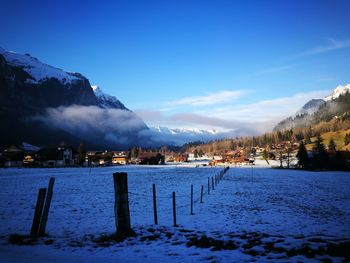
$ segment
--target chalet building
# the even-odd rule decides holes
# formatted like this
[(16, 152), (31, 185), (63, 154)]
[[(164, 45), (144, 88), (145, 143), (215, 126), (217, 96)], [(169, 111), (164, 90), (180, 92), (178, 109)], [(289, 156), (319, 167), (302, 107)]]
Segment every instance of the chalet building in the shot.
[(3, 163), (4, 167), (22, 167), (23, 165), (23, 159), (25, 154), (22, 150), (15, 146), (10, 146), (9, 148), (5, 149), (2, 155)]
[(174, 163), (179, 163), (188, 162), (188, 154), (177, 154), (173, 152), (168, 152), (164, 154), (165, 156), (165, 162)]
[(143, 152), (138, 155), (139, 164), (144, 165), (162, 165), (166, 162), (163, 161), (165, 160), (164, 156), (159, 153), (155, 152)]
[(39, 163), (40, 166), (45, 167), (66, 167), (74, 165), (74, 161), (73, 150), (71, 147), (56, 147), (54, 148), (43, 148), (38, 151), (35, 155), (36, 159)]
[(35, 155), (33, 154), (26, 154), (24, 157), (23, 161), (23, 165), (29, 167), (36, 166)]
[(193, 153), (189, 153), (188, 155), (188, 159), (195, 159), (195, 154)]
[(99, 164), (99, 155), (103, 153), (104, 152), (98, 151), (100, 152), (96, 151), (89, 151), (86, 153), (85, 160), (85, 165), (87, 162), (87, 166), (98, 166)]
[(129, 152), (113, 152), (112, 163), (114, 165), (124, 165), (128, 164), (129, 160), (128, 161)]
[(175, 163), (179, 163), (188, 162), (188, 155), (186, 154), (175, 154), (173, 157)]

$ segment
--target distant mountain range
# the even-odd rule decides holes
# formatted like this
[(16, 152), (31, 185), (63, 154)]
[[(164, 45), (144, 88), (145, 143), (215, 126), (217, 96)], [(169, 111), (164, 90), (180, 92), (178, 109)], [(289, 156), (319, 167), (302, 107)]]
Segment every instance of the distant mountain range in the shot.
[(189, 129), (170, 128), (166, 127), (156, 126), (154, 127), (150, 127), (150, 130), (153, 134), (152, 138), (156, 139), (160, 144), (181, 145), (188, 142), (199, 141), (208, 141), (222, 138), (226, 137), (226, 134), (215, 130), (211, 130), (197, 129), (195, 128)]
[(280, 130), (289, 129), (297, 127), (304, 127), (316, 124), (322, 121), (329, 121), (333, 118), (349, 118), (350, 114), (350, 84), (345, 85), (341, 85), (335, 88), (331, 94), (322, 99), (313, 99), (307, 102), (296, 114), (285, 119), (280, 122), (275, 126), (274, 130)]
[(39, 146), (58, 143), (63, 141), (68, 144), (77, 145), (82, 142), (90, 148), (123, 148), (139, 142), (139, 132), (148, 128), (144, 122), (135, 114), (125, 107), (116, 97), (106, 94), (96, 86), (91, 86), (88, 79), (79, 73), (70, 73), (58, 68), (53, 67), (42, 62), (28, 54), (18, 54), (14, 52), (10, 52), (0, 48), (0, 118), (1, 122), (0, 135), (0, 145), (5, 146), (11, 144), (20, 144), (24, 142)]

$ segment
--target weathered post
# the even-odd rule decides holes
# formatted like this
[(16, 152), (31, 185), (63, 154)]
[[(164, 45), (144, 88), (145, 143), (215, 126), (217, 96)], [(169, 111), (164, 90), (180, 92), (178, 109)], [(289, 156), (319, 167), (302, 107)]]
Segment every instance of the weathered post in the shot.
[(202, 184), (201, 189), (201, 194), (200, 203), (203, 203), (203, 194), (204, 188)]
[(120, 172), (122, 173), (115, 173), (113, 174), (115, 194), (115, 220), (117, 232), (117, 236), (124, 237), (130, 236), (134, 233), (131, 228), (129, 207), (128, 194), (127, 173)]
[(191, 201), (190, 210), (190, 214), (193, 215), (193, 184), (191, 184)]
[(157, 215), (157, 211), (156, 196), (156, 187), (154, 183), (153, 186), (153, 200), (154, 216), (154, 222), (157, 226), (158, 222)]
[(210, 178), (208, 176), (208, 195), (210, 195)]
[(43, 210), (42, 217), (40, 223), (39, 232), (39, 236), (43, 236), (45, 234), (47, 222), (48, 220), (48, 216), (50, 208), (52, 198), (53, 194), (53, 190), (55, 179), (54, 177), (51, 177), (49, 181), (48, 190), (46, 195), (45, 204)]
[(176, 220), (176, 199), (175, 192), (172, 193), (173, 210), (173, 223), (174, 227), (177, 227)]
[(38, 234), (40, 223), (42, 213), (45, 200), (46, 188), (40, 188), (38, 194), (35, 210), (32, 225), (30, 235), (32, 237), (37, 237), (38, 235)]

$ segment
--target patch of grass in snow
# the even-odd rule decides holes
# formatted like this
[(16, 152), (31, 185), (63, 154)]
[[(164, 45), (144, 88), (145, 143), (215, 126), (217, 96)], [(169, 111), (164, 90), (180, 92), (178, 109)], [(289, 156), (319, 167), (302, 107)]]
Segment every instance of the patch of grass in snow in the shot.
[(327, 249), (326, 247), (327, 254), (331, 255), (329, 256), (340, 257), (344, 257), (347, 262), (350, 262), (350, 241), (346, 241), (348, 242), (342, 242), (337, 244), (335, 243), (328, 244)]
[(238, 248), (238, 247), (233, 240), (224, 241), (222, 240), (212, 238), (205, 235), (202, 235), (200, 238), (196, 237), (189, 237), (189, 239), (187, 242), (187, 246), (189, 247), (194, 246), (200, 248), (211, 248), (212, 251), (223, 250), (234, 250)]
[(47, 237), (37, 238), (30, 237), (29, 235), (11, 234), (8, 239), (8, 241), (10, 244), (23, 246), (31, 246), (36, 245), (42, 243), (46, 245), (51, 245), (54, 243), (54, 239), (48, 238)]
[(102, 247), (108, 247), (116, 243), (120, 243), (127, 239), (128, 238), (137, 236), (135, 232), (131, 232), (129, 236), (120, 235), (116, 234), (112, 234), (108, 235), (109, 234), (104, 234), (100, 236), (95, 238), (95, 237), (92, 238), (92, 242), (94, 242), (97, 246)]
[(34, 245), (38, 243), (38, 239), (37, 238), (33, 238), (27, 235), (11, 234), (9, 237), (8, 241), (10, 244), (19, 245)]

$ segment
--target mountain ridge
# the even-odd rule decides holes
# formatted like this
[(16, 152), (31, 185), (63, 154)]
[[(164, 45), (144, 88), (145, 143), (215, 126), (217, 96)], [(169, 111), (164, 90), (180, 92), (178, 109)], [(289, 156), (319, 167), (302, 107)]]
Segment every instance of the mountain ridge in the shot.
[[(130, 143), (131, 139), (137, 141), (139, 131), (149, 127), (134, 113), (127, 108), (116, 98), (101, 91), (104, 95), (103, 100), (96, 95), (88, 79), (80, 73), (69, 73), (44, 63), (28, 54), (24, 55), (7, 51), (1, 48), (0, 53), (0, 119), (2, 123), (0, 130), (1, 134), (0, 145), (20, 144), (24, 141), (36, 145), (55, 144), (64, 141), (73, 145), (77, 145), (82, 142), (86, 143), (90, 148), (115, 147), (125, 147)], [(87, 129), (83, 135), (78, 123)], [(92, 126), (92, 115), (95, 119), (96, 127)], [(94, 131), (97, 137), (92, 141), (91, 136)], [(76, 121), (72, 125), (68, 125), (70, 121)], [(104, 121), (107, 115), (108, 119)], [(127, 126), (128, 130), (123, 128)]]
[(298, 127), (303, 127), (313, 125), (318, 123), (322, 121), (329, 121), (333, 118), (347, 118), (350, 113), (350, 84), (337, 86), (331, 93), (331, 94), (322, 99), (313, 99), (309, 101), (293, 116), (288, 117), (281, 121), (272, 129), (276, 131), (281, 130), (292, 129)]

